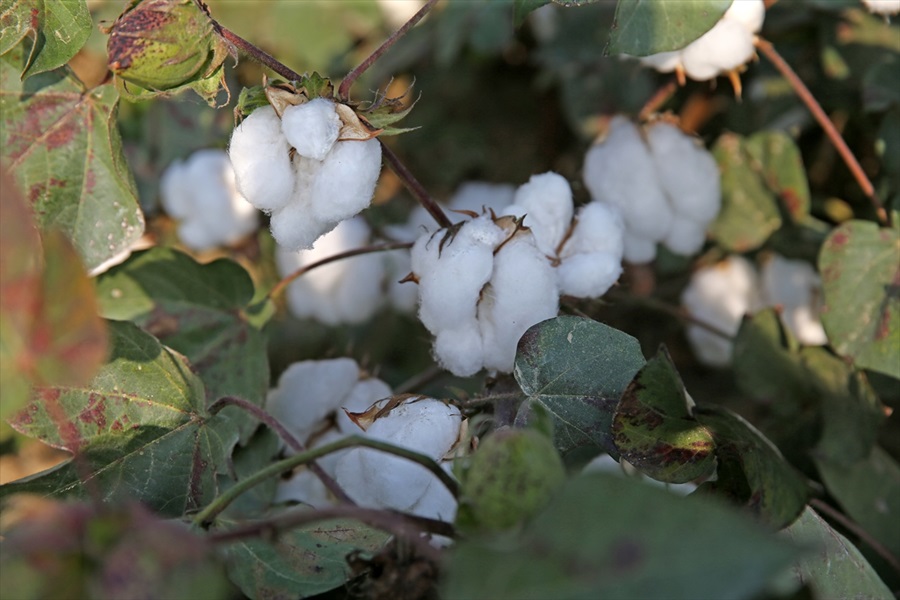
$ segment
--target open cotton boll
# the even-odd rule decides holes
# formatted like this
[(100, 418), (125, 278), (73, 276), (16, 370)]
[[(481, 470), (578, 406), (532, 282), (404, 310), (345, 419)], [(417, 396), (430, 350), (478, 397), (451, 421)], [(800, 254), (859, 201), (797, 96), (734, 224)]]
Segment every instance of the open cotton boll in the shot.
[(325, 416), (337, 409), (356, 384), (359, 376), (359, 368), (354, 360), (346, 358), (318, 361), (306, 361), (292, 364), (280, 376), (277, 386), (269, 391), (266, 403), (267, 411), (299, 440), (306, 440), (320, 425)]
[[(682, 304), (692, 316), (729, 335), (736, 335), (742, 318), (746, 314), (754, 312), (761, 305), (758, 294), (759, 282), (755, 269), (745, 258), (732, 256), (718, 264), (696, 270), (681, 297)], [(731, 341), (696, 325), (687, 327), (687, 337), (699, 361), (711, 366), (726, 366), (731, 362), (732, 346)]]
[[(363, 322), (374, 314), (381, 302), (381, 290), (384, 268), (381, 258), (375, 254), (367, 254), (333, 262), (314, 269), (292, 282), (287, 289), (288, 307), (297, 318), (314, 318), (326, 324), (355, 323)], [(318, 239), (311, 250), (292, 251), (280, 245), (275, 251), (276, 265), (281, 276), (286, 276), (300, 268), (331, 256), (366, 245), (370, 242), (370, 229), (362, 218), (358, 217), (340, 223), (336, 228)]]
[(681, 63), (681, 51), (677, 50), (673, 51), (663, 52), (640, 58), (640, 62), (645, 65), (653, 68), (662, 73), (666, 73), (674, 71)]
[(656, 174), (655, 163), (636, 126), (624, 117), (618, 116), (610, 121), (606, 138), (590, 148), (586, 155), (584, 165), (584, 181), (593, 199), (614, 205), (620, 210), (629, 230), (643, 237), (660, 241), (665, 235), (673, 214)]
[(518, 341), (528, 328), (539, 322), (556, 316), (558, 312), (558, 292), (556, 274), (548, 259), (536, 246), (532, 235), (527, 232), (519, 232), (498, 251), (495, 257), (493, 273), (489, 285), (483, 289), (478, 307), (478, 317), (483, 343), (485, 368), (502, 372), (512, 372)]
[(456, 328), (435, 331), (434, 354), (440, 365), (455, 375), (465, 377), (473, 375), (484, 366), (484, 346), (477, 319), (473, 318), (464, 322), (460, 322)]
[(868, 10), (872, 13), (884, 15), (892, 15), (900, 13), (900, 0), (862, 0), (862, 2)]
[[(732, 3), (729, 8), (723, 16), (723, 19), (738, 22), (748, 31), (755, 34), (761, 30), (764, 22), (766, 10), (764, 0), (740, 0)], [(900, 0), (895, 0), (900, 7)]]
[(338, 222), (324, 222), (316, 218), (312, 213), (307, 202), (298, 200), (272, 212), (270, 223), (271, 232), (278, 245), (289, 251), (294, 251), (312, 248), (316, 240), (336, 226)]
[(282, 130), (287, 141), (296, 151), (299, 155), (320, 161), (324, 159), (331, 150), (338, 138), (342, 124), (332, 101), (322, 98), (317, 98), (300, 105), (285, 107), (282, 117)]
[(273, 501), (275, 503), (301, 502), (319, 510), (334, 504), (327, 489), (317, 476), (311, 471), (305, 469), (295, 472), (287, 480), (279, 478)]
[(700, 81), (711, 79), (722, 73), (733, 70), (747, 62), (754, 54), (753, 34), (740, 22), (723, 18), (709, 31), (682, 50), (682, 61), (685, 71), (690, 78)]
[(822, 345), (827, 343), (827, 337), (818, 315), (821, 299), (821, 280), (811, 265), (804, 261), (787, 259), (774, 253), (764, 262), (760, 271), (764, 303), (769, 306), (778, 306), (782, 308), (781, 315), (785, 324), (800, 341), (807, 345)]
[[(410, 510), (413, 514), (446, 522), (454, 522), (458, 505), (456, 499), (443, 483), (433, 477), (425, 492), (413, 505)], [(448, 538), (432, 538), (432, 545), (437, 541), (440, 546), (446, 545), (453, 541)], [(441, 463), (445, 471), (452, 475), (452, 462)]]
[(294, 194), (295, 176), (289, 154), (289, 146), (282, 132), (281, 121), (270, 105), (256, 110), (243, 120), (233, 131), (228, 152), (236, 177), (237, 188), (250, 203), (261, 210), (270, 211), (283, 207), (290, 202)]
[(624, 225), (618, 210), (612, 206), (597, 202), (591, 202), (580, 209), (577, 221), (559, 256), (560, 263), (556, 268), (559, 289), (562, 294), (583, 298), (593, 298), (602, 296), (618, 279), (622, 272), (622, 261), (624, 249)]
[(336, 424), (341, 434), (348, 435), (360, 433), (360, 428), (346, 415), (346, 411), (357, 413), (364, 412), (378, 401), (388, 398), (392, 395), (392, 391), (386, 383), (376, 378), (367, 378), (359, 381), (342, 402), (336, 414)]
[(370, 204), (381, 169), (381, 147), (377, 138), (364, 141), (342, 141), (335, 144), (330, 153), (326, 156), (314, 178), (311, 191), (311, 206), (316, 218), (322, 221), (339, 221), (356, 215)]
[(658, 121), (646, 130), (647, 141), (656, 166), (656, 173), (668, 199), (679, 214), (701, 223), (708, 223), (718, 215), (721, 203), (720, 176), (718, 166), (711, 154), (694, 138), (687, 135), (674, 125)]
[(626, 232), (623, 241), (623, 258), (628, 262), (634, 264), (641, 264), (650, 262), (656, 257), (656, 241), (654, 240), (639, 236), (630, 232)]
[(677, 254), (688, 256), (696, 253), (702, 248), (705, 241), (705, 237), (706, 225), (689, 218), (676, 214), (672, 221), (670, 229), (666, 237), (664, 238), (663, 243), (668, 249)]
[(574, 210), (571, 187), (566, 179), (552, 171), (542, 174), (532, 176), (528, 182), (519, 187), (515, 194), (513, 204), (503, 210), (503, 214), (518, 216), (525, 216), (524, 225), (530, 228), (538, 248), (547, 256), (555, 256), (557, 248), (570, 226)]
[(191, 190), (187, 168), (182, 161), (176, 160), (167, 167), (160, 178), (160, 199), (163, 209), (172, 217), (176, 219), (184, 219), (192, 214), (191, 201)]

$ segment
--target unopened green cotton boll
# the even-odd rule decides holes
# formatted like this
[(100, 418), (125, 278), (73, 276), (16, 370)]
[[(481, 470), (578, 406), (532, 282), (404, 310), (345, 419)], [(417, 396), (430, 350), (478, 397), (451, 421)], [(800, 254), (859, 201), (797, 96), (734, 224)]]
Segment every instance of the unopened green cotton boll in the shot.
[(542, 509), (565, 480), (565, 468), (550, 439), (535, 430), (529, 429), (499, 429), (485, 439), (474, 454), (461, 479), (461, 497), (458, 512), (457, 524), (460, 528), (475, 531), (494, 531), (506, 529), (532, 517)]

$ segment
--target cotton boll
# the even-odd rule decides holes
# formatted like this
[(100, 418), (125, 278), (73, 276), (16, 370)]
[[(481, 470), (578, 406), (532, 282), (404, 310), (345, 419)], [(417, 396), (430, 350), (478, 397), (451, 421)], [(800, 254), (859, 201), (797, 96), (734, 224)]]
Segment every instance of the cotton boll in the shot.
[(273, 500), (276, 503), (301, 502), (317, 509), (325, 508), (334, 504), (327, 489), (313, 472), (306, 469), (294, 473), (288, 480), (281, 479), (278, 482)]
[(578, 219), (560, 254), (560, 263), (556, 269), (560, 292), (565, 294), (583, 298), (600, 297), (617, 281), (622, 271), (621, 265), (624, 249), (624, 226), (620, 214), (614, 207), (598, 202), (592, 202), (582, 207), (578, 215)]
[(659, 72), (666, 73), (674, 71), (681, 63), (681, 51), (673, 51), (663, 52), (640, 58), (640, 62), (644, 65), (653, 68)]
[(218, 239), (214, 232), (204, 223), (198, 219), (183, 220), (178, 226), (177, 234), (180, 241), (185, 246), (195, 251), (203, 251), (218, 245)]
[[(453, 495), (442, 482), (434, 478), (429, 484), (425, 492), (410, 509), (412, 513), (423, 517), (430, 518), (452, 523), (455, 519), (457, 508), (457, 501)], [(447, 473), (452, 475), (451, 462), (445, 462), (441, 465)], [(436, 538), (439, 546), (446, 545), (452, 541), (448, 538)]]
[(376, 138), (364, 141), (344, 141), (336, 143), (324, 160), (315, 176), (310, 193), (312, 210), (318, 220), (326, 222), (335, 222), (352, 217), (367, 207), (371, 201), (381, 168), (381, 146)]
[(599, 252), (592, 252), (570, 256), (556, 268), (559, 288), (561, 293), (581, 298), (597, 298), (604, 295), (615, 283), (622, 274), (621, 257), (617, 258), (610, 254)]
[(504, 372), (512, 372), (518, 341), (526, 330), (536, 323), (556, 316), (558, 312), (558, 292), (555, 272), (546, 256), (537, 248), (531, 235), (518, 233), (497, 252), (494, 262), (494, 271), (489, 285), (484, 290), (478, 308), (478, 317), (484, 349), (484, 368)]
[[(732, 3), (722, 18), (740, 23), (746, 30), (752, 33), (757, 33), (761, 30), (765, 17), (766, 12), (764, 0), (740, 0)], [(900, 0), (894, 0), (900, 8)]]
[(763, 264), (761, 271), (762, 290), (765, 303), (770, 306), (778, 306), (782, 308), (782, 318), (785, 324), (802, 343), (809, 345), (821, 345), (827, 343), (827, 337), (818, 315), (821, 298), (821, 280), (810, 264), (800, 260), (790, 260), (776, 254), (769, 257)]
[(728, 72), (744, 64), (754, 55), (753, 34), (738, 21), (722, 19), (709, 31), (682, 50), (682, 62), (687, 75), (693, 79), (702, 81), (714, 78), (720, 73)]
[(702, 248), (705, 240), (705, 225), (676, 213), (672, 221), (670, 229), (663, 243), (668, 249), (677, 254), (688, 256), (695, 254)]
[[(758, 295), (759, 281), (753, 266), (744, 258), (733, 256), (715, 265), (700, 269), (694, 273), (688, 286), (681, 295), (682, 303), (692, 316), (729, 335), (736, 335), (743, 316), (756, 310), (761, 303)], [(731, 341), (698, 326), (692, 325), (687, 328), (687, 337), (699, 361), (711, 366), (727, 366), (731, 361), (732, 346)]]
[(269, 391), (266, 404), (268, 412), (300, 440), (306, 440), (320, 425), (325, 416), (337, 409), (339, 405), (350, 392), (358, 380), (359, 370), (353, 359), (342, 358), (322, 361), (306, 361), (292, 364), (280, 376), (277, 387)]
[(883, 15), (892, 15), (900, 13), (900, 0), (862, 0), (863, 3), (868, 10), (872, 13)]
[(455, 329), (440, 330), (435, 333), (434, 354), (441, 366), (457, 376), (464, 377), (473, 375), (481, 369), (484, 363), (484, 346), (477, 322), (474, 318), (465, 322), (460, 322)]
[(574, 210), (571, 187), (564, 177), (552, 172), (532, 176), (527, 183), (519, 187), (515, 194), (513, 205), (504, 210), (504, 214), (512, 214), (516, 216), (525, 216), (524, 225), (531, 229), (538, 247), (546, 256), (555, 256), (557, 247), (570, 226)]
[(300, 202), (294, 202), (273, 212), (270, 221), (271, 232), (278, 244), (288, 250), (311, 249), (317, 239), (335, 227), (337, 223), (320, 221), (312, 215), (308, 205)]
[(339, 431), (343, 434), (348, 435), (361, 433), (361, 428), (347, 416), (345, 411), (354, 412), (364, 412), (378, 401), (392, 396), (392, 391), (386, 383), (376, 378), (370, 378), (359, 381), (344, 400), (336, 414), (336, 420)]
[(651, 262), (656, 257), (656, 241), (630, 233), (626, 233), (623, 242), (623, 258), (628, 262), (634, 264), (642, 264)]
[(248, 201), (261, 210), (271, 211), (282, 207), (289, 203), (294, 193), (295, 175), (289, 158), (289, 146), (282, 132), (281, 121), (271, 106), (266, 106), (255, 111), (233, 130), (229, 148), (229, 156), (235, 172), (238, 190)]
[(286, 139), (299, 155), (316, 160), (322, 161), (331, 150), (338, 138), (342, 123), (335, 109), (333, 102), (324, 98), (317, 98), (300, 105), (286, 107), (282, 116), (282, 130)]
[(614, 205), (621, 211), (628, 229), (643, 237), (658, 240), (665, 236), (672, 216), (672, 210), (667, 201), (657, 176), (654, 162), (636, 126), (624, 117), (615, 117), (610, 122), (606, 139), (590, 148), (585, 158), (584, 169), (585, 183), (594, 199)]
[(189, 217), (193, 212), (191, 204), (191, 188), (185, 164), (177, 159), (164, 171), (160, 180), (160, 198), (163, 209), (172, 217), (179, 220)]
[(718, 214), (721, 202), (720, 175), (717, 164), (710, 153), (693, 138), (685, 134), (676, 126), (659, 121), (647, 129), (646, 133), (649, 147), (655, 163), (657, 174), (668, 199), (679, 214), (701, 223), (707, 223), (713, 220)]

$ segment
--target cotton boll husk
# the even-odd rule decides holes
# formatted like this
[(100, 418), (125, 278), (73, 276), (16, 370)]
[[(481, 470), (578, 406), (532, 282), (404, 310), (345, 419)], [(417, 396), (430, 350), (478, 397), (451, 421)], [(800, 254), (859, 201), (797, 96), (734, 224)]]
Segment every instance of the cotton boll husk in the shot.
[(160, 180), (160, 199), (163, 209), (172, 217), (176, 219), (185, 219), (193, 213), (191, 200), (192, 192), (186, 165), (181, 160), (176, 160), (167, 167)]
[(555, 272), (546, 256), (537, 248), (531, 235), (523, 232), (517, 234), (498, 251), (494, 260), (494, 270), (489, 286), (485, 288), (477, 310), (483, 343), (485, 368), (502, 372), (512, 372), (517, 344), (523, 333), (533, 324), (557, 316), (559, 294)]
[(292, 364), (280, 376), (277, 386), (269, 391), (266, 404), (267, 411), (300, 440), (306, 440), (320, 425), (323, 418), (331, 412), (337, 409), (356, 384), (360, 372), (356, 362), (348, 358), (319, 361), (305, 361)]
[(392, 391), (386, 383), (376, 378), (370, 378), (359, 381), (344, 400), (336, 414), (336, 423), (339, 430), (342, 434), (349, 435), (362, 433), (360, 427), (346, 415), (345, 410), (351, 412), (364, 412), (379, 400), (388, 398), (392, 395)]
[(465, 322), (460, 322), (456, 328), (435, 331), (434, 352), (435, 356), (441, 366), (455, 375), (462, 377), (470, 376), (478, 372), (484, 364), (484, 348), (482, 338), (477, 321), (473, 318)]
[[(693, 274), (689, 284), (682, 294), (681, 302), (691, 315), (725, 333), (732, 336), (737, 333), (743, 316), (756, 310), (761, 305), (758, 294), (759, 280), (753, 267), (747, 260), (737, 256), (732, 256), (718, 264), (700, 269)], [(697, 326), (687, 327), (687, 337), (699, 361), (712, 366), (727, 366), (731, 361), (732, 346), (731, 341)]]
[(642, 64), (653, 68), (659, 72), (666, 73), (674, 71), (681, 63), (681, 52), (677, 50), (673, 51), (663, 52), (644, 57), (639, 59)]
[(705, 241), (705, 234), (706, 226), (692, 219), (676, 214), (671, 224), (671, 227), (663, 243), (668, 249), (677, 254), (688, 256), (695, 254), (702, 248)]
[[(740, 23), (746, 30), (752, 33), (757, 33), (761, 30), (765, 17), (766, 12), (764, 0), (739, 0), (734, 2), (724, 14), (723, 19)], [(900, 0), (895, 0), (897, 4), (900, 8)]]
[(634, 264), (641, 264), (650, 262), (656, 257), (656, 241), (636, 235), (627, 231), (623, 240), (623, 258), (628, 262)]
[(294, 191), (295, 176), (289, 156), (289, 146), (281, 130), (281, 122), (271, 105), (258, 109), (245, 118), (243, 122), (234, 129), (229, 146), (229, 156), (235, 173), (238, 190), (248, 201), (261, 210), (270, 211), (283, 207), (291, 201)]
[(646, 132), (649, 147), (655, 163), (657, 174), (668, 199), (678, 213), (695, 221), (705, 223), (712, 221), (718, 214), (721, 202), (720, 175), (717, 164), (709, 152), (693, 138), (685, 134), (675, 126), (664, 122), (658, 122), (648, 128)]
[(610, 122), (606, 139), (590, 148), (585, 158), (584, 169), (584, 181), (594, 199), (614, 205), (621, 211), (628, 229), (644, 237), (656, 240), (662, 239), (667, 231), (672, 212), (656, 174), (655, 164), (636, 126), (623, 117), (615, 117)]
[(722, 73), (730, 71), (744, 64), (754, 55), (753, 34), (739, 21), (722, 19), (709, 31), (682, 50), (682, 60), (685, 71), (690, 78), (701, 81), (711, 79)]
[(574, 210), (571, 188), (565, 178), (553, 172), (532, 176), (528, 182), (519, 187), (515, 194), (513, 205), (504, 209), (503, 213), (518, 216), (525, 216), (524, 225), (531, 229), (538, 248), (547, 256), (555, 256), (557, 247), (570, 226)]
[(900, 0), (862, 0), (863, 3), (870, 12), (883, 15), (892, 15), (900, 13)]
[(324, 98), (317, 98), (299, 105), (285, 107), (282, 117), (282, 130), (287, 141), (296, 151), (299, 155), (316, 160), (322, 161), (331, 150), (338, 138), (342, 123), (335, 109), (333, 102)]
[(317, 220), (337, 222), (355, 215), (370, 205), (381, 167), (381, 146), (376, 138), (364, 141), (345, 141), (337, 142), (321, 164), (320, 168), (316, 174), (310, 191), (312, 208)]
[(802, 260), (790, 260), (776, 254), (770, 256), (763, 264), (761, 271), (762, 290), (765, 303), (770, 306), (782, 306), (782, 319), (795, 336), (803, 343), (809, 345), (821, 345), (827, 343), (827, 337), (818, 315), (821, 292), (821, 280), (811, 265)]

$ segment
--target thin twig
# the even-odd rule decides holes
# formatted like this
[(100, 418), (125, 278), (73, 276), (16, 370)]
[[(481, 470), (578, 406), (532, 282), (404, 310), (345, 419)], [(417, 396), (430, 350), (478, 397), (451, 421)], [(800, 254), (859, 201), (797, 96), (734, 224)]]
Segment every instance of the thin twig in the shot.
[[(227, 406), (235, 406), (247, 412), (276, 432), (276, 433), (294, 453), (305, 452), (306, 447), (276, 419), (259, 406), (240, 398), (226, 396), (221, 398), (213, 403), (208, 410), (210, 414), (214, 415)], [(330, 475), (323, 470), (314, 460), (306, 464), (308, 469), (315, 474), (322, 483), (335, 497), (341, 503), (355, 505), (354, 501), (350, 498)]]
[(194, 524), (200, 526), (208, 526), (214, 517), (220, 513), (238, 497), (246, 491), (268, 479), (279, 475), (296, 467), (335, 452), (355, 447), (365, 447), (402, 457), (421, 465), (431, 471), (456, 498), (459, 493), (459, 483), (436, 462), (426, 455), (381, 441), (357, 435), (353, 435), (322, 446), (299, 453), (271, 464), (227, 489), (194, 517)]
[(421, 535), (423, 531), (449, 537), (455, 537), (455, 530), (451, 524), (433, 519), (389, 511), (357, 507), (337, 506), (314, 510), (310, 509), (293, 510), (270, 519), (254, 522), (243, 526), (209, 534), (208, 539), (212, 544), (226, 544), (249, 538), (256, 538), (305, 525), (335, 519), (351, 518), (409, 541), (416, 546), (420, 554), (435, 560), (441, 556), (439, 550), (430, 545)]
[(660, 88), (645, 104), (639, 113), (638, 117), (639, 121), (644, 121), (651, 115), (656, 112), (674, 95), (678, 88), (677, 82), (672, 80)]
[(382, 148), (383, 155), (388, 165), (401, 180), (409, 191), (432, 216), (437, 222), (441, 228), (448, 228), (453, 224), (435, 200), (433, 199), (392, 150), (379, 138)]
[(305, 266), (292, 273), (277, 283), (268, 294), (268, 298), (272, 299), (280, 295), (289, 284), (306, 273), (321, 266), (340, 260), (360, 255), (406, 248), (410, 248), (413, 243), (403, 242), (391, 242), (383, 244), (372, 245), (354, 249), (330, 256)]
[(890, 218), (877, 196), (873, 185), (867, 176), (853, 153), (849, 148), (839, 132), (813, 95), (793, 69), (781, 56), (770, 42), (758, 37), (754, 45), (765, 56), (790, 84), (796, 94), (807, 107), (821, 127), (847, 166), (865, 195), (869, 198), (880, 222), (886, 226), (890, 226)]
[(415, 25), (429, 13), (438, 0), (430, 0), (403, 25), (389, 37), (361, 63), (347, 74), (342, 81), (338, 89), (337, 97), (339, 101), (344, 102), (349, 101), (349, 92), (352, 85), (366, 70)]
[(301, 80), (302, 76), (291, 69), (270, 55), (250, 42), (237, 35), (214, 20), (212, 20), (213, 26), (220, 36), (228, 42), (258, 62), (264, 65), (287, 80), (292, 82)]
[(831, 518), (845, 528), (853, 533), (868, 545), (886, 561), (895, 570), (900, 574), (900, 560), (859, 525), (820, 499), (814, 498), (808, 503), (813, 507), (820, 512), (825, 513)]

